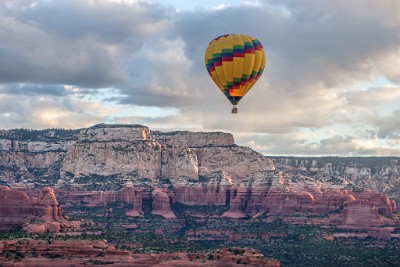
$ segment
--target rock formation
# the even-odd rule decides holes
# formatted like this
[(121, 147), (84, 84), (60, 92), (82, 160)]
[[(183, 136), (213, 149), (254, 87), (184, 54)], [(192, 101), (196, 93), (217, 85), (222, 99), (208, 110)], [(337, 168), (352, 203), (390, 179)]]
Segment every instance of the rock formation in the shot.
[(22, 239), (15, 240), (0, 240), (0, 258), (1, 266), (40, 266), (44, 267), (49, 266), (96, 266), (101, 265), (124, 266), (213, 266), (234, 266), (238, 264), (249, 266), (260, 266), (277, 267), (281, 266), (279, 261), (271, 258), (266, 258), (258, 251), (253, 249), (233, 248), (226, 248), (213, 251), (192, 253), (180, 252), (173, 253), (143, 254), (135, 253), (125, 250), (117, 249), (111, 244), (104, 240), (93, 241), (85, 240), (74, 240), (64, 241), (56, 240), (48, 243), (44, 240)]
[(4, 186), (0, 186), (0, 229), (5, 230), (9, 230), (16, 227), (23, 226), (23, 229), (28, 232), (43, 233), (47, 231), (54, 232), (58, 232), (62, 230), (75, 229), (79, 227), (78, 222), (69, 222), (62, 216), (62, 212), (52, 189), (48, 187), (43, 188), (41, 194), (38, 198), (29, 198), (23, 191), (13, 190)]
[(139, 216), (143, 216), (142, 204), (143, 198), (143, 189), (141, 188), (135, 187), (131, 184), (127, 184), (125, 187), (117, 191), (81, 191), (73, 190), (69, 191), (61, 190), (57, 190), (58, 198), (63, 202), (66, 207), (75, 205), (73, 203), (88, 203), (88, 206), (104, 206), (108, 204), (113, 202), (120, 201), (125, 202), (132, 205), (132, 209), (128, 211), (126, 215), (133, 217)]
[(220, 132), (197, 132), (179, 131), (166, 133), (158, 131), (153, 131), (152, 133), (154, 137), (159, 143), (167, 146), (168, 147), (189, 147), (193, 148), (198, 147), (223, 146), (230, 146), (235, 145), (234, 139), (232, 134)]
[(155, 215), (159, 215), (167, 219), (176, 219), (175, 215), (172, 211), (170, 205), (170, 201), (169, 197), (166, 192), (159, 188), (155, 188), (152, 192), (152, 209), (151, 213)]
[[(212, 205), (228, 208), (221, 216), (233, 218), (255, 218), (263, 216), (310, 214), (327, 216), (332, 213), (342, 214), (332, 219), (332, 223), (347, 225), (355, 224), (358, 214), (365, 221), (378, 225), (383, 221), (393, 224), (398, 217), (395, 202), (383, 193), (387, 191), (397, 198), (400, 193), (395, 185), (400, 181), (400, 167), (398, 158), (343, 159), (339, 158), (306, 159), (294, 158), (266, 157), (249, 148), (235, 145), (233, 135), (226, 133), (159, 132), (140, 125), (108, 125), (102, 124), (71, 133), (51, 131), (32, 132), (4, 131), (0, 133), (0, 182), (9, 184), (13, 188), (20, 188), (24, 185), (51, 185), (55, 187), (60, 200), (65, 205), (78, 201), (93, 206), (119, 201), (127, 202), (133, 206), (127, 216), (143, 216), (142, 200), (152, 200), (151, 212), (171, 219), (176, 217), (170, 207), (172, 202), (192, 206)], [(52, 202), (51, 198), (47, 196), (46, 204)], [(54, 210), (49, 209), (45, 212), (56, 214)], [(361, 214), (358, 210), (370, 211)], [(384, 179), (385, 183), (381, 183), (378, 179)], [(54, 203), (48, 206), (57, 207)]]
[(206, 175), (207, 180), (186, 181), (186, 183), (182, 183), (178, 184), (173, 187), (173, 201), (181, 203), (187, 205), (219, 205), (223, 206), (228, 204), (229, 198), (230, 188), (232, 184), (230, 175), (223, 171), (221, 171)]
[(18, 183), (29, 184), (54, 185), (59, 177), (61, 163), (64, 157), (66, 152), (76, 141), (78, 130), (26, 130), (22, 129), (20, 130), (0, 131), (0, 181), (11, 184)]
[(5, 186), (0, 186), (0, 230), (8, 230), (13, 228), (17, 226), (21, 226), (25, 221), (28, 217), (33, 215), (33, 211), (32, 207), (33, 205), (32, 201), (25, 193), (21, 191), (13, 190)]
[(107, 177), (107, 181), (114, 182), (128, 181), (145, 177), (153, 180), (160, 174), (161, 150), (161, 146), (151, 138), (149, 128), (135, 125), (130, 127), (106, 128), (90, 128), (82, 131), (79, 135), (78, 140), (67, 152), (63, 161), (61, 169), (61, 181), (68, 184), (72, 183), (83, 184), (89, 182), (90, 178), (94, 176), (101, 177)]
[(297, 177), (301, 176), (306, 177), (312, 177), (314, 181), (329, 184), (333, 187), (341, 188), (346, 187), (349, 189), (369, 189), (383, 193), (387, 195), (391, 198), (400, 201), (400, 157), (350, 157), (346, 158), (334, 157), (312, 158), (303, 158), (293, 157), (289, 158), (279, 157), (270, 157), (273, 161), (276, 168)]

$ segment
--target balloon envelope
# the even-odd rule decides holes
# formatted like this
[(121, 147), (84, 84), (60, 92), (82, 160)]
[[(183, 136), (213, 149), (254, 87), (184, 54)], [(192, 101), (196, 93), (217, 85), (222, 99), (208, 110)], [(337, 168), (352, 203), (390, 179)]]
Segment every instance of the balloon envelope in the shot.
[(245, 94), (252, 88), (263, 72), (266, 64), (266, 57), (264, 49), (261, 43), (255, 38), (247, 35), (237, 34), (226, 34), (218, 37), (211, 41), (205, 53), (205, 64), (210, 76), (221, 91), (230, 101), (235, 106)]

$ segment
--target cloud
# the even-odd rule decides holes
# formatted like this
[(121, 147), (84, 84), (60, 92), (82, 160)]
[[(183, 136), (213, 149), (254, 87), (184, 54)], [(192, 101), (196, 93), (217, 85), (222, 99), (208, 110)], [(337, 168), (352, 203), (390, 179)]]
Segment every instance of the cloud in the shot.
[(331, 137), (319, 140), (303, 134), (270, 134), (266, 135), (260, 134), (248, 134), (244, 135), (239, 133), (235, 135), (235, 141), (252, 148), (268, 156), (319, 156), (323, 155), (328, 156), (398, 156), (400, 152), (399, 143), (391, 140), (386, 144), (382, 144), (376, 139), (365, 139), (348, 136), (334, 135)]
[[(216, 36), (229, 32), (248, 33), (256, 37), (263, 43), (267, 53), (267, 66), (263, 77), (239, 105), (239, 114), (233, 118), (222, 116), (213, 116), (213, 114), (226, 114), (229, 105), (220, 105), (224, 98), (209, 91), (215, 89), (211, 81), (204, 90), (206, 95), (202, 100), (208, 103), (195, 106), (191, 109), (200, 109), (203, 113), (195, 119), (200, 120), (206, 128), (221, 128), (235, 131), (277, 133), (291, 132), (304, 127), (318, 128), (325, 127), (346, 119), (351, 116), (346, 97), (352, 97), (344, 93), (359, 82), (372, 80), (380, 74), (396, 83), (399, 73), (387, 68), (399, 60), (398, 51), (400, 25), (396, 18), (396, 9), (398, 5), (390, 1), (383, 2), (379, 12), (390, 10), (385, 17), (371, 15), (363, 9), (352, 13), (353, 8), (360, 6), (360, 2), (345, 4), (341, 1), (330, 3), (328, 9), (322, 4), (317, 4), (313, 1), (301, 1), (301, 5), (290, 1), (279, 3), (275, 1), (263, 1), (264, 5), (256, 7), (247, 6), (243, 7), (228, 6), (221, 10), (186, 13), (182, 14), (176, 24), (177, 31), (186, 44), (185, 55), (194, 62), (193, 72), (203, 76), (201, 64), (204, 51), (204, 40), (211, 40)], [(366, 6), (376, 6), (372, 1), (367, 1)], [(381, 97), (380, 105), (389, 98)], [(357, 101), (353, 97), (350, 101)]]
[(400, 87), (392, 86), (388, 87), (383, 87), (379, 88), (373, 87), (366, 89), (368, 90), (351, 91), (344, 94), (348, 102), (349, 106), (357, 106), (367, 108), (389, 102), (394, 101), (400, 99)]
[(75, 128), (88, 127), (95, 124), (103, 122), (111, 115), (115, 112), (115, 108), (107, 107), (100, 103), (95, 101), (88, 101), (76, 99), (69, 96), (64, 96), (44, 95), (33, 97), (29, 95), (4, 94), (0, 93), (0, 115), (1, 127), (6, 129), (15, 128), (29, 128), (40, 129), (52, 127), (63, 128)]
[(0, 86), (0, 93), (2, 93), (12, 95), (31, 95), (33, 96), (38, 95), (45, 95), (62, 96), (68, 94), (68, 91), (64, 86), (60, 85), (50, 85), (30, 84), (13, 84), (5, 86), (4, 86), (3, 90)]
[(371, 124), (375, 125), (376, 129), (377, 135), (380, 138), (387, 139), (400, 139), (400, 109), (397, 109), (390, 114), (386, 116), (383, 116), (375, 114), (373, 115), (368, 118)]
[(183, 49), (184, 43), (180, 40), (169, 39), (162, 37), (149, 47), (144, 47), (129, 63), (130, 72), (132, 76), (131, 82), (124, 86), (120, 87), (122, 97), (119, 103), (148, 106), (171, 107), (183, 107), (191, 105), (197, 99), (201, 97), (199, 89), (200, 87), (196, 82), (198, 80), (191, 71), (192, 62), (185, 57), (183, 53)]
[(228, 7), (221, 11), (188, 13), (182, 15), (176, 28), (187, 44), (187, 57), (201, 61), (197, 57), (203, 55), (196, 52), (203, 46), (204, 40), (211, 40), (220, 34), (234, 32), (251, 34), (259, 39), (267, 49), (267, 75), (271, 76), (270, 81), (272, 86), (292, 91), (296, 90), (303, 91), (311, 84), (317, 84), (327, 87), (339, 86), (363, 78), (367, 79), (372, 75), (380, 62), (398, 52), (399, 34), (399, 24), (389, 26), (384, 23), (383, 18), (376, 17), (356, 16), (348, 11), (352, 8), (351, 4), (343, 5), (342, 3), (334, 4), (330, 3), (331, 9), (323, 8), (322, 3), (316, 5), (314, 1), (302, 1), (302, 6), (288, 0), (284, 9), (275, 7), (276, 1), (266, 1), (263, 7)]
[[(204, 68), (203, 59), (206, 44), (216, 36), (228, 32), (244, 32), (257, 37), (266, 46), (268, 63), (265, 75), (269, 81), (261, 88), (282, 95), (285, 90), (287, 99), (309, 98), (310, 94), (321, 95), (325, 93), (332, 94), (332, 90), (371, 77), (376, 73), (384, 71), (390, 79), (396, 79), (395, 67), (389, 70), (387, 62), (393, 58), (400, 37), (396, 34), (399, 27), (395, 19), (389, 23), (385, 19), (363, 12), (349, 13), (350, 5), (345, 5), (340, 1), (336, 4), (329, 3), (329, 9), (312, 1), (302, 1), (301, 5), (290, 2), (265, 1), (258, 5), (224, 5), (224, 9), (189, 11), (176, 13), (171, 7), (153, 4), (143, 1), (48, 1), (23, 2), (23, 6), (16, 4), (3, 6), (2, 25), (7, 25), (3, 32), (5, 42), (0, 47), (0, 53), (5, 55), (0, 67), (0, 82), (23, 82), (61, 84), (68, 84), (94, 88), (115, 87), (121, 92), (121, 103), (199, 108), (193, 103), (205, 100), (204, 94), (209, 94), (214, 85), (204, 82), (209, 78)], [(391, 2), (387, 1), (382, 5), (391, 7)], [(258, 101), (257, 106), (263, 104)]]
[[(176, 11), (174, 7), (137, 0), (113, 0), (103, 1), (59, 0), (55, 1), (26, 0), (22, 1), (3, 1), (0, 6), (0, 117), (3, 127), (51, 127), (64, 123), (74, 129), (93, 122), (134, 121), (163, 129), (180, 129), (221, 130), (235, 132), (240, 142), (252, 144), (265, 152), (312, 154), (393, 153), (386, 143), (398, 144), (398, 111), (400, 70), (400, 3), (394, 0), (314, 1), (310, 0), (288, 1), (259, 0), (256, 5), (247, 4), (233, 5), (222, 4), (220, 8)], [(239, 114), (230, 115), (231, 104), (212, 82), (204, 66), (204, 53), (207, 45), (215, 37), (226, 33), (246, 33), (258, 38), (265, 47), (267, 55), (266, 71), (253, 89), (239, 104)], [(126, 106), (159, 107), (159, 114), (126, 114)], [(179, 109), (178, 114), (163, 114), (162, 110)], [(373, 84), (380, 77), (392, 85)], [(367, 131), (372, 138), (372, 146), (364, 139)], [(316, 132), (315, 136), (304, 135), (304, 132)], [(360, 89), (360, 84), (372, 84)]]
[(275, 91), (256, 87), (239, 103), (238, 114), (234, 115), (230, 114), (231, 105), (220, 92), (208, 93), (208, 97), (200, 109), (203, 112), (196, 117), (196, 121), (201, 121), (204, 127), (211, 129), (222, 129), (230, 131), (253, 133), (285, 133), (294, 131), (298, 128), (309, 127), (323, 127), (331, 124), (337, 113), (343, 103), (336, 94), (322, 94), (318, 91), (314, 94), (306, 96), (300, 96), (296, 98), (296, 95), (285, 91)]
[(63, 84), (76, 84), (96, 87), (109, 85), (121, 79), (118, 68), (113, 69), (115, 62), (110, 56), (106, 49), (88, 37), (87, 39), (67, 40), (63, 41), (53, 37), (48, 33), (31, 25), (22, 23), (14, 18), (4, 17), (0, 17), (0, 24), (6, 26), (0, 29), (0, 34), (2, 41), (0, 45), (0, 54), (2, 59), (0, 62), (0, 82), (5, 83), (40, 83)]
[(308, 140), (310, 138), (303, 134), (298, 133), (278, 134), (250, 134), (236, 133), (234, 136), (236, 142), (252, 148), (259, 152), (263, 153), (266, 155), (280, 155), (313, 154), (315, 147), (319, 145), (315, 143), (309, 143)]
[(160, 6), (152, 4), (146, 1), (133, 1), (129, 2), (125, 1), (116, 2), (110, 1), (104, 1), (58, 0), (60, 1), (40, 2), (31, 8), (25, 10), (22, 16), (18, 17), (25, 22), (34, 22), (38, 27), (46, 30), (58, 36), (76, 39), (92, 36), (102, 42), (110, 44), (119, 43), (123, 41), (128, 41), (133, 38), (136, 39), (158, 33), (167, 27), (170, 10)]
[(189, 117), (178, 115), (157, 116), (157, 117), (148, 116), (142, 115), (144, 116), (131, 116), (115, 118), (114, 123), (131, 124), (140, 124), (148, 126), (151, 130), (170, 131), (178, 131), (183, 129), (193, 131), (205, 131), (200, 124), (198, 124)]
[(199, 95), (190, 91), (189, 87), (198, 88), (189, 72), (192, 63), (183, 55), (184, 42), (173, 31), (173, 18), (176, 13), (171, 7), (162, 6), (143, 1), (71, 1), (61, 0), (48, 2), (40, 1), (30, 5), (26, 3), (22, 6), (14, 3), (3, 7), (0, 18), (5, 26), (0, 32), (6, 41), (0, 44), (0, 55), (4, 55), (0, 64), (0, 83), (37, 83), (71, 85), (89, 88), (98, 88), (113, 87), (120, 92), (119, 103), (150, 106), (180, 107), (190, 105)]
[(370, 156), (398, 156), (400, 152), (400, 148), (396, 147), (392, 147), (387, 145), (382, 145), (376, 140), (366, 140), (358, 139), (354, 137), (346, 136), (334, 136), (327, 139), (322, 140), (320, 144), (320, 149), (324, 154), (333, 155), (361, 156), (369, 155)]
[(98, 88), (122, 84), (128, 80), (124, 62), (125, 56), (137, 52), (144, 44), (146, 36), (153, 36), (163, 30), (168, 25), (169, 11), (160, 7), (140, 1), (131, 4), (123, 3), (60, 0), (47, 2), (40, 1), (27, 7), (16, 4), (0, 6), (0, 36), (2, 41), (0, 45), (0, 82), (7, 83), (37, 83), (70, 84)]

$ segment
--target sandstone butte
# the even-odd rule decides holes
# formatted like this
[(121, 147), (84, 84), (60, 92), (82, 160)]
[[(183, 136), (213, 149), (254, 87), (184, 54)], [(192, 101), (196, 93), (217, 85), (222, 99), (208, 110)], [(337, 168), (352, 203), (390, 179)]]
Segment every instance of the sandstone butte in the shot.
[(0, 230), (8, 230), (21, 225), (25, 231), (29, 233), (61, 232), (60, 231), (79, 229), (79, 222), (72, 222), (68, 221), (63, 217), (62, 212), (52, 188), (46, 187), (43, 188), (39, 197), (34, 197), (30, 198), (23, 191), (17, 190), (12, 190), (9, 188), (4, 186), (0, 186)]
[(271, 159), (247, 147), (236, 146), (232, 134), (217, 132), (210, 133), (176, 132), (164, 133), (139, 125), (106, 125), (102, 124), (85, 129), (67, 138), (57, 137), (54, 131), (44, 132), (34, 138), (17, 138), (10, 132), (5, 133), (0, 141), (0, 160), (1, 164), (0, 179), (11, 187), (0, 187), (0, 208), (2, 212), (0, 226), (4, 229), (22, 222), (26, 231), (55, 231), (76, 226), (62, 218), (61, 211), (52, 189), (45, 187), (36, 200), (37, 192), (33, 186), (42, 184), (53, 187), (61, 204), (68, 205), (78, 202), (93, 206), (122, 201), (132, 204), (133, 208), (127, 212), (126, 216), (143, 216), (143, 200), (152, 200), (152, 213), (170, 219), (177, 218), (171, 209), (171, 204), (224, 206), (229, 208), (222, 216), (234, 219), (282, 216), (297, 216), (303, 214), (324, 215), (328, 218), (317, 223), (353, 228), (392, 226), (399, 226), (399, 218), (395, 203), (386, 194), (358, 186), (352, 180), (357, 175), (366, 175), (369, 186), (374, 173), (392, 178), (399, 174), (398, 162), (392, 159), (389, 165), (378, 170), (359, 166), (353, 164), (334, 166), (330, 163), (321, 164), (313, 160)]

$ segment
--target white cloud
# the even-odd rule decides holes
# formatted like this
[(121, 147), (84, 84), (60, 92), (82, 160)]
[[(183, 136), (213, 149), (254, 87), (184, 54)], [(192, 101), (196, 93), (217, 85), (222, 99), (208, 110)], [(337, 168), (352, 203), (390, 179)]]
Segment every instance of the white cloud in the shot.
[(369, 122), (370, 123), (376, 127), (377, 136), (380, 138), (385, 139), (400, 139), (400, 109), (398, 109), (394, 111), (389, 115), (385, 115), (383, 116), (376, 114), (367, 117), (367, 118)]
[(0, 115), (2, 127), (6, 128), (28, 128), (41, 129), (50, 127), (65, 128), (75, 128), (88, 127), (94, 124), (101, 123), (117, 111), (115, 107), (108, 107), (99, 102), (82, 100), (78, 99), (73, 96), (53, 96), (45, 95), (41, 96), (17, 95), (12, 95), (2, 94), (0, 97)]
[(377, 88), (372, 87), (365, 90), (354, 91), (346, 92), (345, 95), (350, 106), (354, 106), (354, 105), (363, 107), (365, 109), (369, 108), (372, 106), (377, 106), (388, 102), (395, 101), (400, 101), (400, 87), (394, 86), (389, 86), (385, 87)]
[(228, 8), (232, 6), (231, 4), (219, 4), (212, 7), (212, 9), (216, 11), (221, 11)]

